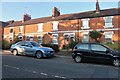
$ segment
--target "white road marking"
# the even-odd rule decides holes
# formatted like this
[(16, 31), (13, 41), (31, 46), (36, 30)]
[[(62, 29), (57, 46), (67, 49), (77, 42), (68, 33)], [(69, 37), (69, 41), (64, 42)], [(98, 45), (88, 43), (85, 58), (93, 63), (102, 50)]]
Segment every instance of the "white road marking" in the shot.
[[(26, 69), (22, 69), (21, 67), (21, 70), (22, 70), (32, 73), (37, 74), (39, 72), (30, 70)], [(66, 77), (54, 75), (49, 75), (51, 76), (57, 78), (68, 79)], [(20, 68), (7, 65), (3, 65), (3, 66), (15, 69), (19, 70)], [(42, 72), (39, 74), (46, 76), (49, 74), (47, 74)], [(74, 79), (69, 79), (72, 80)]]
[(60, 76), (59, 76), (55, 76), (53, 77), (60, 78)]
[(45, 73), (41, 73), (41, 75), (46, 75), (44, 76), (48, 75)]
[(15, 69), (20, 69), (17, 67), (10, 66), (8, 65), (3, 65), (6, 67), (14, 68)]
[(62, 77), (60, 78), (66, 79), (66, 77)]

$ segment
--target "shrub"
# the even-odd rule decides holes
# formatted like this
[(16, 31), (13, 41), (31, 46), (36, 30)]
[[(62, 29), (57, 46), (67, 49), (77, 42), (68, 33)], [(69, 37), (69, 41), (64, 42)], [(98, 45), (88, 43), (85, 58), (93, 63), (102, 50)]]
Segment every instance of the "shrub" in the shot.
[(11, 44), (7, 41), (3, 39), (2, 42), (2, 49), (10, 49)]
[(76, 41), (70, 40), (72, 41), (68, 44), (68, 48), (72, 49), (76, 46), (75, 45), (79, 43), (80, 42)]
[(120, 51), (120, 43), (116, 44), (112, 44), (111, 42), (106, 42), (108, 43), (104, 43), (105, 45), (115, 50), (116, 50)]
[(91, 30), (89, 35), (93, 40), (94, 38), (96, 42), (101, 42), (98, 40), (102, 37), (103, 33), (102, 35), (103, 31), (99, 31), (93, 30), (92, 32)]
[(49, 47), (52, 48), (55, 52), (59, 52), (59, 48), (58, 45), (52, 44), (40, 44), (45, 47)]
[(14, 41), (14, 43), (16, 43), (20, 41), (19, 38), (15, 38)]
[(71, 49), (72, 49), (76, 46), (75, 45), (79, 43), (79, 41), (75, 41), (71, 40), (71, 41), (68, 45), (64, 45), (63, 48), (64, 49), (68, 49), (66, 50)]

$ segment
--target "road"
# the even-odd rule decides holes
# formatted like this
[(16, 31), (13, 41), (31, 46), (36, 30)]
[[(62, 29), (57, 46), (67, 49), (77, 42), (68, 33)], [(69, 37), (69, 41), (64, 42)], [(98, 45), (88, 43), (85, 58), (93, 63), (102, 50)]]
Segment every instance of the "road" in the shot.
[(16, 56), (9, 54), (3, 54), (2, 57), (2, 77), (5, 78), (55, 78), (68, 79), (73, 80), (75, 78), (118, 78), (119, 76), (120, 69), (116, 67), (112, 66), (108, 64), (104, 64), (90, 63), (75, 63), (71, 57), (64, 57), (58, 56), (53, 58), (37, 59), (33, 57), (27, 56)]

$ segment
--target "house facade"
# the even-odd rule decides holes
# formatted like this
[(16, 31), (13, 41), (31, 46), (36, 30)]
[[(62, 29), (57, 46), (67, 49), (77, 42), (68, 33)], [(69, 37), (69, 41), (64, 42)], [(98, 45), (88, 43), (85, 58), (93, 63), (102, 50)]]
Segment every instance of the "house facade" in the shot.
[(109, 42), (116, 43), (120, 42), (120, 36), (119, 38), (120, 32), (120, 8), (114, 8), (110, 9), (100, 10), (98, 1), (97, 3), (96, 1), (96, 10), (92, 11), (78, 13), (68, 14), (61, 15), (59, 10), (55, 7), (53, 8), (52, 12), (52, 16), (44, 17), (43, 18), (31, 19), (31, 16), (27, 14), (24, 14), (21, 21), (17, 21), (11, 20), (9, 24), (10, 25), (5, 26), (3, 32), (4, 32), (4, 36), (3, 38), (10, 42), (13, 42), (15, 38), (19, 38), (20, 40), (29, 41), (35, 41), (41, 44), (47, 44), (51, 43), (54, 44), (58, 44), (60, 49), (62, 49), (63, 46), (68, 44), (71, 40), (83, 42), (93, 42), (94, 40), (89, 37), (89, 33), (93, 30), (102, 31), (104, 32), (103, 35), (100, 40), (102, 42)]

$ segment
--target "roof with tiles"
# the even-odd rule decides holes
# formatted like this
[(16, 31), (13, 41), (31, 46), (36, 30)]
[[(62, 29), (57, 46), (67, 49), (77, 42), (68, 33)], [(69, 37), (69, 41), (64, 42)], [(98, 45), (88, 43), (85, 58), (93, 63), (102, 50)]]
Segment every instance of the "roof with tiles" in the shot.
[(66, 14), (61, 15), (57, 17), (54, 17), (54, 18), (51, 16), (39, 18), (33, 19), (29, 19), (31, 20), (25, 21), (23, 24), (22, 21), (14, 21), (10, 24), (5, 27), (11, 27), (24, 25), (28, 25), (33, 24), (42, 23), (50, 21), (54, 21), (65, 20), (72, 20), (76, 19), (91, 18), (100, 17), (107, 16), (111, 16), (120, 15), (120, 8), (114, 8), (110, 9), (100, 10), (101, 11), (97, 13), (96, 11), (91, 11), (78, 13)]

